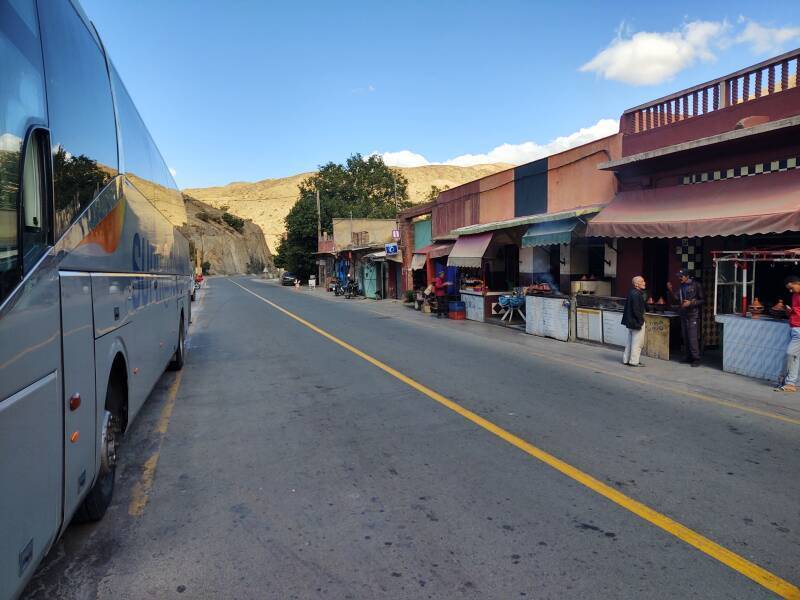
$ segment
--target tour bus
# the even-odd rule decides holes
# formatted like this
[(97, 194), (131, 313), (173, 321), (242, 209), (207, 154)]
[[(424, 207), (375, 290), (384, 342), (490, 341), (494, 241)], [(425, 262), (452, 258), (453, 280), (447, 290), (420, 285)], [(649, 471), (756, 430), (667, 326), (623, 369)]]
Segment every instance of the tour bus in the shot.
[(173, 225), (185, 222), (185, 209), (180, 192), (109, 58), (96, 31), (75, 0), (0, 0), (0, 599), (18, 597), (44, 555), (72, 520), (98, 520), (109, 505), (114, 487), (115, 459), (120, 441), (165, 368), (181, 369), (193, 287), (188, 242)]

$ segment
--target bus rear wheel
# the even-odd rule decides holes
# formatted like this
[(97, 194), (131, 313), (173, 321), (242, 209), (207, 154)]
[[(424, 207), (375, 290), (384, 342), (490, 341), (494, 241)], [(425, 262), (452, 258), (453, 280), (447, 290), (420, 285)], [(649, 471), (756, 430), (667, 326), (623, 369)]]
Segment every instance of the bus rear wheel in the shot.
[[(100, 470), (93, 486), (73, 517), (73, 521), (80, 523), (99, 521), (104, 515), (112, 500), (115, 483), (115, 477), (117, 450), (120, 429), (119, 420), (108, 411), (104, 412), (103, 425), (101, 433), (101, 461)], [(108, 392), (110, 394), (114, 393), (114, 386), (110, 381)]]
[(172, 371), (177, 371), (181, 370), (184, 364), (184, 335), (185, 337), (184, 328), (184, 319), (182, 313), (179, 324), (179, 332), (178, 345), (172, 359), (168, 365), (168, 369)]

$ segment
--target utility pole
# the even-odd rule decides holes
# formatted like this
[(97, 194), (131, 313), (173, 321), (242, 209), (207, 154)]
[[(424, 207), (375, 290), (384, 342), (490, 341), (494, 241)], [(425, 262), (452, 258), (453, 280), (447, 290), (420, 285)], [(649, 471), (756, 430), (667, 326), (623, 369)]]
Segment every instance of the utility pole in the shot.
[(321, 237), (321, 216), (320, 199), (320, 195), (318, 187), (316, 190), (316, 204), (318, 220), (318, 241)]
[[(320, 194), (319, 189), (320, 188), (316, 187), (316, 198), (317, 218), (318, 242), (318, 251), (319, 249), (319, 244), (322, 237), (321, 230), (321, 215)], [(320, 263), (319, 255), (316, 255), (317, 269), (317, 279), (318, 285), (324, 285), (323, 280), (322, 266), (318, 263)]]

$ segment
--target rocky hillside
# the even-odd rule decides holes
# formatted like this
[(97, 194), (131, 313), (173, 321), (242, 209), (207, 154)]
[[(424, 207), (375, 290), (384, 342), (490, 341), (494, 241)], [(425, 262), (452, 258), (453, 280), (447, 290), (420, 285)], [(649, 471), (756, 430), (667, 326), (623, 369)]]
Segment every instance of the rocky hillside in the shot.
[(260, 227), (248, 219), (236, 220), (236, 216), (222, 217), (225, 212), (184, 194), (187, 219), (187, 223), (180, 227), (181, 232), (188, 237), (201, 262), (208, 261), (211, 266), (211, 274), (261, 273), (265, 266), (271, 273), (275, 270), (271, 253)]
[[(186, 189), (186, 194), (215, 207), (227, 206), (231, 213), (250, 219), (263, 230), (269, 247), (276, 248), (285, 229), (283, 219), (297, 200), (299, 183), (313, 173), (303, 173), (278, 179), (268, 179), (252, 183), (238, 182), (218, 187)], [(468, 167), (437, 165), (407, 168), (398, 168), (409, 181), (409, 198), (416, 203), (425, 201), (432, 185), (442, 189), (459, 185), (511, 167), (509, 164), (487, 164)]]

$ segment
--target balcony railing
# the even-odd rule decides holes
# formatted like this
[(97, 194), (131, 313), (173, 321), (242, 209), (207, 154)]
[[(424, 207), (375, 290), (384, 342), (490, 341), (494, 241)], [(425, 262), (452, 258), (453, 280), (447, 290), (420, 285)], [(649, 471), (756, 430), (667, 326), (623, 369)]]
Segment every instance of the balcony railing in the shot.
[(800, 82), (800, 48), (729, 75), (628, 110), (623, 114), (622, 133), (628, 135), (648, 131), (690, 119), (709, 114), (727, 107), (741, 104), (797, 87)]

